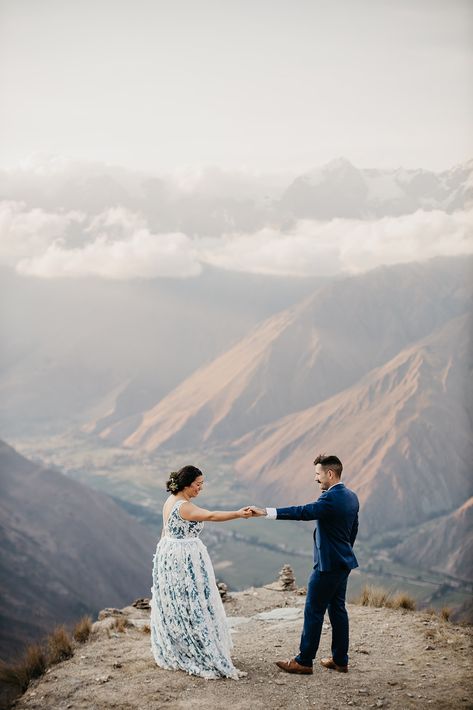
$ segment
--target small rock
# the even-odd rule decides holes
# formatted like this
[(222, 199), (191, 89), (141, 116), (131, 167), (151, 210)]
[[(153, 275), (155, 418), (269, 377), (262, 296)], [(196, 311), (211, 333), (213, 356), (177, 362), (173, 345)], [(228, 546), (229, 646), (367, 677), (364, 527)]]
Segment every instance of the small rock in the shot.
[(98, 615), (98, 619), (99, 621), (111, 616), (125, 616), (124, 612), (122, 610), (115, 608), (106, 608), (102, 610), (101, 610)]
[(358, 691), (359, 694), (362, 695), (367, 695), (369, 694), (367, 689), (365, 688), (360, 688)]
[(381, 700), (377, 700), (376, 705), (376, 707), (380, 708), (384, 707), (384, 702)]
[(217, 581), (217, 586), (222, 602), (226, 602), (228, 598), (228, 587), (225, 583), (221, 581)]
[(116, 663), (113, 663), (113, 668), (118, 669), (122, 668), (122, 663), (118, 662), (114, 662)]
[(95, 681), (101, 684), (103, 684), (107, 682), (111, 679), (111, 676), (110, 675), (97, 677), (96, 676)]
[(428, 651), (435, 650), (434, 646), (430, 645), (427, 645), (424, 650)]
[(132, 606), (139, 609), (148, 610), (150, 609), (150, 599), (148, 598), (137, 598), (132, 604)]
[(405, 664), (404, 662), (400, 661), (395, 664), (399, 666), (404, 666)]
[(411, 698), (414, 698), (415, 697), (414, 694), (413, 694), (409, 692), (407, 692), (407, 696)]

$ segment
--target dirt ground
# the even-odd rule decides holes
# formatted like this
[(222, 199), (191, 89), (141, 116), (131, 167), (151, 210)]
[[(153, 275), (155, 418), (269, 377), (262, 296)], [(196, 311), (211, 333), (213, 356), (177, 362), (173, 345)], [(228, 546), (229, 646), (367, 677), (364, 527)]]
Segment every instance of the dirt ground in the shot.
[(141, 710), (228, 709), (263, 710), (317, 708), (321, 710), (334, 710), (347, 707), (408, 709), (413, 708), (473, 708), (471, 661), (473, 631), (471, 627), (456, 626), (425, 613), (371, 608), (349, 605), (350, 625), (350, 668), (348, 674), (341, 674), (321, 668), (317, 659), (330, 655), (330, 625), (325, 624), (313, 676), (287, 675), (275, 667), (275, 660), (293, 657), (297, 651), (301, 628), (304, 597), (291, 592), (279, 592), (266, 589), (251, 589), (244, 592), (234, 593), (225, 605), (233, 630), (235, 666), (248, 674), (240, 680), (203, 680), (178, 671), (161, 670), (155, 664), (150, 651), (150, 637), (145, 628), (149, 621), (149, 612), (127, 607), (123, 612), (132, 625), (121, 632), (110, 628), (113, 618), (109, 617), (95, 624), (93, 634), (87, 643), (78, 647), (73, 658), (50, 669), (44, 677), (32, 683), (25, 694), (14, 704), (16, 709), (79, 710)]

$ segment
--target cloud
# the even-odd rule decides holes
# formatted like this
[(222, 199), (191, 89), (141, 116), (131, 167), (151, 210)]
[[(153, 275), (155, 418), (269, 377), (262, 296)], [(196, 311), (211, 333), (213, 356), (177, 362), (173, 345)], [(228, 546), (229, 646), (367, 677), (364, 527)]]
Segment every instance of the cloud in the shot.
[(0, 263), (15, 267), (20, 259), (40, 257), (54, 240), (63, 238), (72, 225), (82, 223), (86, 217), (78, 211), (60, 212), (49, 212), (39, 208), (27, 210), (24, 202), (6, 201), (0, 203)]
[[(122, 207), (112, 208), (90, 219), (80, 212), (50, 212), (40, 209), (26, 209), (25, 204), (20, 202), (1, 202), (0, 207), (0, 263), (15, 267), (19, 274), (46, 278), (96, 276), (112, 279), (123, 279), (164, 277), (185, 278), (198, 275), (202, 269), (191, 239), (182, 233), (153, 234), (148, 228), (145, 218)], [(77, 235), (77, 225), (81, 229)]]
[(181, 231), (157, 232), (151, 229), (144, 214), (118, 206), (92, 216), (75, 211), (52, 212), (41, 209), (27, 209), (23, 202), (0, 202), (0, 262), (14, 267), (21, 274), (46, 278), (96, 276), (111, 279), (153, 278), (160, 277), (186, 278), (198, 275), (205, 264), (229, 270), (263, 274), (298, 276), (330, 275), (338, 273), (358, 273), (380, 265), (423, 260), (437, 256), (473, 253), (473, 209), (448, 213), (439, 210), (427, 211), (420, 210), (412, 214), (373, 220), (335, 219), (328, 221), (300, 220), (288, 231), (269, 226), (251, 233), (227, 234), (220, 237), (190, 237)]
[(225, 269), (279, 275), (308, 276), (340, 273), (358, 273), (382, 265), (424, 260), (438, 256), (467, 254), (473, 252), (473, 210), (456, 212), (449, 214), (439, 210), (427, 211), (419, 210), (413, 214), (372, 220), (335, 219), (324, 222), (301, 220), (288, 232), (266, 228), (250, 234), (224, 236), (220, 239), (201, 240), (198, 251), (203, 262)]
[(186, 235), (179, 233), (153, 235), (146, 229), (141, 229), (127, 239), (111, 241), (104, 236), (99, 237), (82, 248), (66, 249), (59, 243), (51, 244), (42, 256), (31, 259), (22, 259), (17, 266), (17, 271), (21, 274), (40, 277), (70, 277), (97, 276), (109, 279), (122, 280), (126, 279), (166, 277), (185, 278), (198, 275), (202, 268), (196, 257), (191, 241)]

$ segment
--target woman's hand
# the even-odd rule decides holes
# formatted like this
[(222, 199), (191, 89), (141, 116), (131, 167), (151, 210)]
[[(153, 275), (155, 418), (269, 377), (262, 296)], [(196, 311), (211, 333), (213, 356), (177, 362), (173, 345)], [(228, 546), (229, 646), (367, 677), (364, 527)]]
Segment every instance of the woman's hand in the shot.
[(247, 518), (252, 517), (253, 513), (251, 507), (247, 506), (237, 511), (237, 514), (239, 518)]

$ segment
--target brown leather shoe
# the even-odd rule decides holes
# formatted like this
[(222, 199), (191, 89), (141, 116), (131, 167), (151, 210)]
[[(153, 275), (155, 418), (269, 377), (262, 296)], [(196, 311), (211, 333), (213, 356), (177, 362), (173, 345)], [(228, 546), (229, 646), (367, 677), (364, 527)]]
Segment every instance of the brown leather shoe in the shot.
[(334, 670), (338, 672), (345, 673), (349, 672), (348, 671), (348, 666), (340, 666), (335, 663), (333, 659), (334, 658), (325, 658), (320, 661), (321, 665), (328, 669)]
[(313, 668), (311, 667), (300, 665), (294, 658), (286, 661), (277, 661), (276, 664), (280, 669), (288, 673), (299, 674), (313, 674)]

